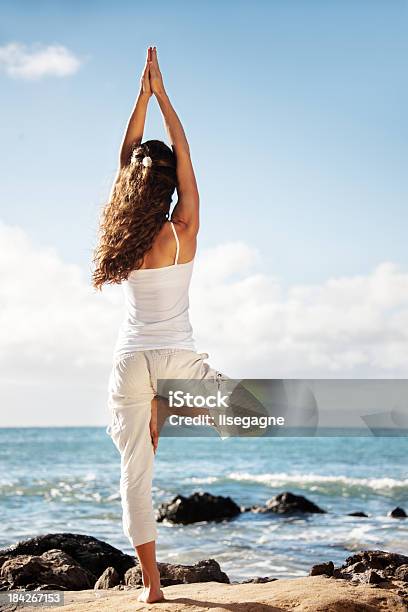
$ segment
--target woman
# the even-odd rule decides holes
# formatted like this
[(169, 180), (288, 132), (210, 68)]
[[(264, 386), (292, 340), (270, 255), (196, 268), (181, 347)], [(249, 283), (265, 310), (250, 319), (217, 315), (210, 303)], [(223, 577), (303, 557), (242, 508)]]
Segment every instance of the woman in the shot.
[[(125, 292), (126, 316), (118, 337), (109, 384), (109, 402), (111, 422), (107, 429), (121, 455), (121, 492), (123, 529), (140, 559), (144, 589), (138, 600), (150, 603), (163, 599), (156, 559), (155, 542), (157, 534), (151, 494), (154, 457), (158, 442), (157, 411), (157, 379), (184, 379), (219, 380), (222, 374), (210, 368), (203, 360), (209, 355), (196, 353), (188, 311), (188, 292), (196, 249), (196, 242), (199, 225), (199, 196), (188, 144), (183, 128), (165, 90), (155, 47), (149, 47), (139, 95), (126, 130), (120, 153), (119, 169), (109, 200), (102, 214), (99, 243), (95, 251), (93, 281), (94, 287), (99, 288), (105, 283), (121, 283)], [(153, 140), (142, 143), (147, 106), (152, 94), (156, 97), (162, 113), (172, 148), (160, 141)], [(170, 218), (170, 207), (175, 189), (178, 197)]]

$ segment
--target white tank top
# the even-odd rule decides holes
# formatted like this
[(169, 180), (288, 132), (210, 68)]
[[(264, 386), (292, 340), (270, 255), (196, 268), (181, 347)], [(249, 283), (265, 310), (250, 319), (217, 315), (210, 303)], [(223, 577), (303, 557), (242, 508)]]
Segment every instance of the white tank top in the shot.
[(186, 263), (178, 263), (180, 244), (174, 224), (170, 222), (177, 245), (174, 265), (151, 269), (138, 269), (131, 272), (126, 280), (122, 281), (123, 292), (124, 290), (126, 315), (120, 329), (114, 352), (115, 359), (133, 352), (152, 349), (167, 348), (182, 348), (196, 351), (189, 316), (189, 288), (192, 272), (194, 259)]

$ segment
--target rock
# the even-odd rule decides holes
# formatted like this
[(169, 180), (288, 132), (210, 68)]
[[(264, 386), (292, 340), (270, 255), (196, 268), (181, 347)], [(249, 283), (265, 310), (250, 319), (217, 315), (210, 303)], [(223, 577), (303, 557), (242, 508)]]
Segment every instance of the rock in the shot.
[(365, 567), (364, 563), (360, 562), (358, 562), (348, 567), (348, 571), (352, 573), (361, 573), (366, 571), (366, 567)]
[[(158, 563), (161, 581), (162, 586), (169, 586), (177, 584), (181, 584), (203, 582), (213, 582), (230, 583), (228, 576), (222, 571), (218, 563), (212, 559), (200, 561), (192, 566), (184, 565), (176, 565), (164, 563)], [(142, 585), (142, 580), (141, 573), (139, 568), (130, 568), (125, 575), (125, 584), (134, 587), (138, 587)]]
[(213, 559), (209, 559), (200, 561), (191, 566), (177, 565), (162, 563), (158, 564), (161, 576), (164, 586), (168, 586), (172, 584), (199, 582), (213, 582), (230, 583), (228, 576), (222, 571), (218, 562)]
[(257, 584), (261, 584), (271, 582), (278, 580), (277, 578), (265, 577), (255, 577), (255, 578), (243, 580), (242, 582), (237, 584), (251, 584), (249, 583)]
[(107, 589), (112, 588), (118, 585), (120, 581), (120, 577), (117, 571), (112, 567), (108, 567), (99, 578), (95, 584), (93, 589)]
[(43, 584), (39, 586), (36, 586), (36, 582), (31, 584), (27, 585), (24, 590), (46, 591), (47, 590), (61, 590), (66, 591), (70, 590), (68, 587), (60, 585), (50, 584)]
[(374, 570), (370, 569), (372, 570), (368, 570), (367, 575), (367, 583), (370, 584), (379, 584), (385, 581), (384, 577), (379, 574)]
[(128, 569), (136, 564), (135, 557), (123, 553), (116, 548), (91, 536), (81, 534), (63, 533), (54, 533), (35, 537), (18, 543), (6, 549), (0, 549), (0, 566), (9, 559), (22, 555), (38, 556), (52, 549), (61, 550), (71, 557), (81, 566), (93, 574), (97, 578), (109, 567), (114, 567), (121, 578)]
[(127, 570), (124, 576), (125, 585), (135, 588), (137, 588), (143, 585), (142, 579), (142, 575), (141, 570), (139, 564), (138, 566), (132, 567)]
[(215, 496), (208, 493), (195, 493), (188, 497), (180, 495), (176, 496), (171, 502), (163, 504), (159, 507), (157, 520), (160, 522), (167, 520), (176, 523), (187, 524), (204, 521), (220, 521), (226, 519), (230, 519), (240, 514), (241, 510), (239, 506), (229, 497)]
[(1, 572), (1, 578), (6, 580), (9, 584), (9, 589), (16, 589), (24, 587), (28, 590), (44, 590), (44, 585), (53, 585), (55, 589), (60, 589), (79, 590), (92, 588), (95, 581), (95, 575), (80, 565), (71, 557), (63, 551), (55, 549), (44, 552), (42, 555), (20, 555), (9, 559), (2, 565)]
[(389, 512), (388, 516), (394, 518), (407, 518), (408, 515), (406, 513), (404, 509), (400, 507), (396, 507), (396, 508)]
[(332, 561), (328, 562), (314, 565), (311, 569), (309, 575), (314, 576), (319, 575), (323, 575), (332, 576), (333, 574), (334, 569), (334, 565)]
[[(52, 590), (110, 589), (125, 590), (140, 586), (142, 582), (141, 571), (136, 559), (95, 538), (78, 534), (62, 533), (42, 536), (27, 540), (0, 551), (0, 591), (15, 588), (26, 590), (44, 590), (48, 587)], [(229, 579), (215, 560), (210, 559), (201, 561), (192, 566), (174, 565), (163, 563), (158, 564), (161, 574), (161, 578), (163, 586), (192, 582), (222, 582), (229, 583)], [(68, 550), (50, 549), (46, 548), (57, 542)], [(125, 584), (119, 584), (124, 580)]]
[(325, 513), (326, 511), (322, 509), (302, 495), (296, 495), (290, 492), (284, 492), (267, 501), (265, 507), (258, 507), (256, 506), (252, 508), (253, 511), (259, 513), (267, 513), (271, 512), (281, 514), (310, 513)]
[(366, 513), (359, 511), (356, 512), (348, 513), (347, 516), (358, 517), (363, 517), (368, 518), (368, 515)]
[(404, 564), (404, 565), (399, 566), (396, 570), (394, 575), (397, 580), (400, 580), (408, 583), (408, 564)]
[(360, 583), (377, 584), (384, 581), (403, 580), (408, 568), (408, 557), (404, 555), (383, 551), (376, 550), (372, 551), (363, 551), (355, 554), (347, 558), (344, 564), (339, 568), (335, 568), (332, 577), (355, 581)]

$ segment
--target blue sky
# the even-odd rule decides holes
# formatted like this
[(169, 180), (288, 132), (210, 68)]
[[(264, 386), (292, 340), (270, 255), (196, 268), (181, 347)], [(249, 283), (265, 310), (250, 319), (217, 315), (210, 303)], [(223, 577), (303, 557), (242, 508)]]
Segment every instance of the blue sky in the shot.
[[(177, 2), (23, 2), (15, 1), (1, 3), (1, 46), (14, 42), (26, 45), (63, 45), (82, 60), (80, 69), (70, 76), (29, 81), (0, 74), (2, 123), (0, 196), (3, 222), (24, 228), (37, 245), (54, 245), (65, 262), (78, 263), (88, 271), (99, 208), (107, 194), (115, 172), (119, 142), (136, 94), (146, 46), (156, 43), (167, 89), (186, 127), (199, 182), (202, 207), (201, 247), (209, 247), (231, 240), (242, 240), (261, 251), (261, 265), (286, 283), (313, 283), (335, 276), (365, 274), (383, 260), (406, 264), (406, 125), (407, 2), (400, 1), (352, 0)], [(153, 101), (145, 137), (164, 137), (160, 116)]]

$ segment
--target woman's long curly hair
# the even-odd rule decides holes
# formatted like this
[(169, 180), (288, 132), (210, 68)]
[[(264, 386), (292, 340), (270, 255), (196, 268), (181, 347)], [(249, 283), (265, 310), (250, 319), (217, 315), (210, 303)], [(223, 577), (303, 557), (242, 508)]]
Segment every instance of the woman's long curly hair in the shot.
[(100, 224), (99, 241), (94, 253), (93, 287), (100, 289), (104, 283), (118, 283), (127, 278), (131, 271), (141, 266), (146, 252), (152, 247), (155, 238), (168, 218), (173, 194), (177, 183), (176, 172), (176, 161), (174, 153), (163, 141), (150, 140), (136, 146), (133, 150), (130, 163), (122, 168), (115, 183), (110, 200), (103, 209)]

